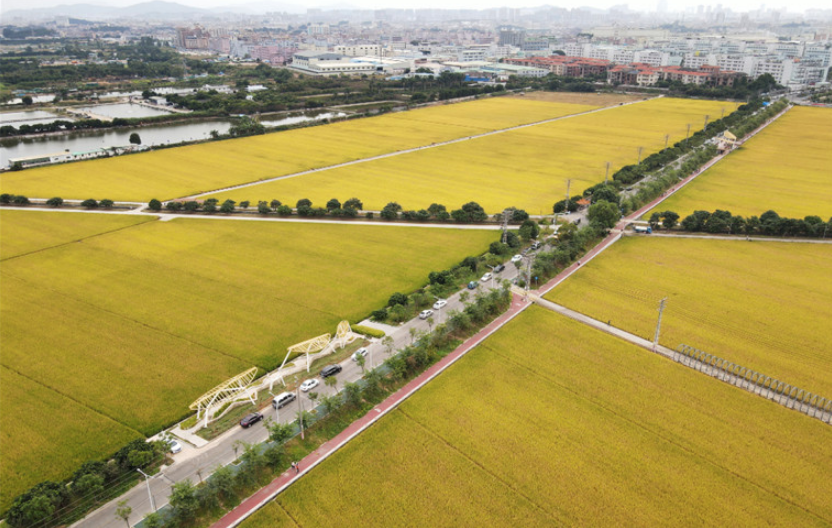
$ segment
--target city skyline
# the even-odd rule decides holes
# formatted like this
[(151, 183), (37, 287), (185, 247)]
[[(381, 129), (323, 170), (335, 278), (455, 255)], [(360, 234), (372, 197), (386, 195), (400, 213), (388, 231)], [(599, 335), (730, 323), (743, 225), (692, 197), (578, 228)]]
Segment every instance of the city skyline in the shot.
[[(274, 1), (260, 1), (231, 3), (227, 0), (178, 0), (174, 3), (196, 8), (214, 9), (225, 8), (231, 12), (238, 8), (241, 12), (290, 10), (296, 12), (302, 12), (309, 8), (321, 9), (485, 9), (517, 6), (507, 5), (505, 0), (457, 0), (452, 3), (441, 0), (425, 0), (409, 6), (382, 0), (354, 0), (342, 1), (322, 0), (318, 2)], [(817, 0), (796, 0), (788, 2), (762, 3), (756, 0), (738, 0), (734, 2), (710, 2), (692, 1), (665, 3), (668, 12), (679, 12), (696, 10), (699, 5), (714, 10), (718, 6), (736, 12), (750, 12), (762, 10), (786, 10), (791, 13), (799, 13), (811, 9), (823, 9), (829, 6)], [(555, 4), (547, 2), (530, 3), (519, 8), (530, 8), (544, 6), (570, 8), (582, 8), (607, 9), (624, 6), (634, 11), (657, 12), (662, 1), (640, 0), (625, 2), (614, 0), (569, 0)], [(56, 2), (52, 0), (6, 0), (3, 4), (3, 12), (18, 10), (39, 9), (81, 4), (105, 7), (125, 7), (142, 3), (134, 0), (114, 0), (106, 2)]]

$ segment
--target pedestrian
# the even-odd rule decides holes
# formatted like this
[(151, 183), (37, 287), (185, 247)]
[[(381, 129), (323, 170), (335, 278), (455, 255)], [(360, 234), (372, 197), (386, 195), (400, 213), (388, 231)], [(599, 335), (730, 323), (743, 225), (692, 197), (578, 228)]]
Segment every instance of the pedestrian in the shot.
[(291, 468), (297, 470), (296, 464), (293, 460), (293, 462), (291, 462)]
[(294, 466), (296, 473), (299, 473), (299, 465), (298, 463), (294, 463)]

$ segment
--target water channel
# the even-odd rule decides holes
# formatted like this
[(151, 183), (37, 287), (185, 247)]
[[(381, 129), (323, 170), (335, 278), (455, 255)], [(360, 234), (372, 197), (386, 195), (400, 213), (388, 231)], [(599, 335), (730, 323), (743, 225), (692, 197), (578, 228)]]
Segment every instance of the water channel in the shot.
[[(109, 129), (32, 137), (8, 138), (0, 141), (0, 166), (5, 167), (9, 165), (9, 159), (48, 155), (68, 150), (72, 152), (80, 152), (109, 147), (129, 145), (129, 137), (132, 132), (137, 132), (140, 136), (143, 145), (155, 146), (208, 139), (211, 135), (211, 131), (215, 130), (221, 134), (228, 133), (232, 121), (217, 119), (213, 120), (184, 123), (175, 123), (133, 128)], [(262, 116), (261, 121), (266, 127), (286, 126), (300, 123), (305, 121), (320, 120), (344, 116), (344, 113), (320, 113), (314, 114)]]

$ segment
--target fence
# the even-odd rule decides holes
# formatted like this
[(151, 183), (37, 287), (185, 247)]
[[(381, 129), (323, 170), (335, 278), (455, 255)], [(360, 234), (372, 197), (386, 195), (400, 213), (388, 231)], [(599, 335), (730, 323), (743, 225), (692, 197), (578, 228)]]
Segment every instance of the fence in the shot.
[(809, 416), (818, 419), (827, 424), (832, 424), (832, 400), (726, 360), (689, 346), (683, 344), (674, 352), (673, 359), (678, 362), (696, 370), (743, 389), (776, 402), (790, 409), (796, 410)]

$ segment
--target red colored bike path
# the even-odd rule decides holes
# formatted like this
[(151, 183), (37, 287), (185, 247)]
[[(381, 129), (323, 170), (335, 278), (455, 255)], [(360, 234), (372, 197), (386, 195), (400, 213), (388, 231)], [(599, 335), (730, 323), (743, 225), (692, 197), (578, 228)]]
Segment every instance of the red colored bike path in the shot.
[(506, 312), (464, 342), (452, 352), (430, 367), (353, 423), (335, 437), (327, 442), (298, 462), (298, 472), (290, 469), (277, 477), (269, 484), (252, 495), (214, 524), (210, 528), (233, 528), (274, 498), (290, 485), (385, 415), (450, 366), (530, 305), (518, 295), (513, 295), (510, 307)]

